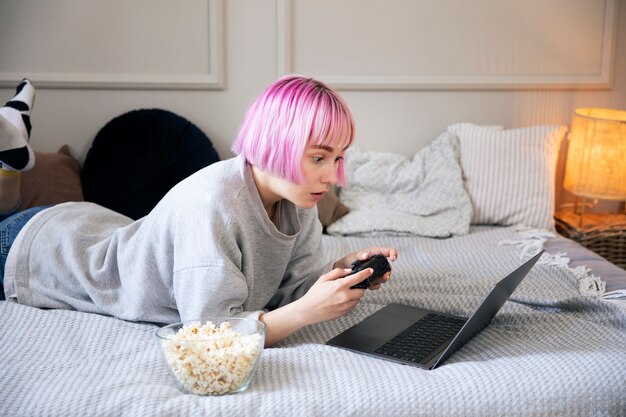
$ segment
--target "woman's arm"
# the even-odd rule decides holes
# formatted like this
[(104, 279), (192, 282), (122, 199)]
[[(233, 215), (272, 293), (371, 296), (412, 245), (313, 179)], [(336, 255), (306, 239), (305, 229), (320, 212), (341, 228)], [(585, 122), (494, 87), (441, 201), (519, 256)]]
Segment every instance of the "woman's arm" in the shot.
[[(326, 274), (322, 275), (302, 297), (281, 307), (261, 315), (259, 319), (267, 325), (265, 345), (270, 346), (287, 337), (296, 331), (308, 325), (333, 319), (342, 316), (352, 310), (365, 294), (365, 289), (352, 289), (351, 287), (361, 282), (372, 274), (373, 270), (369, 268), (347, 277), (352, 271), (350, 267), (353, 261), (358, 259), (365, 260), (376, 254), (382, 254), (394, 262), (398, 255), (396, 248), (372, 247), (365, 250), (350, 254), (335, 262), (333, 270)], [(391, 271), (380, 278), (376, 279), (369, 289), (376, 290), (391, 277)]]
[(337, 268), (320, 277), (304, 296), (286, 305), (261, 315), (259, 319), (266, 324), (265, 346), (269, 347), (305, 326), (316, 323), (333, 319), (341, 316), (353, 309), (365, 293), (365, 289), (350, 289), (353, 285), (357, 284), (370, 276), (373, 270), (369, 268), (353, 275), (346, 277), (352, 270)]

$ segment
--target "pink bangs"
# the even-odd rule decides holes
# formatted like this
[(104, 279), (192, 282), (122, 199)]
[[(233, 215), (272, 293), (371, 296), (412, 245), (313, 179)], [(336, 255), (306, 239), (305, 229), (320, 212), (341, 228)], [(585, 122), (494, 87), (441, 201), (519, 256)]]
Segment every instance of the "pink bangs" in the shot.
[[(345, 102), (332, 90), (324, 84), (314, 79), (291, 75), (280, 79), (270, 86), (257, 98), (248, 111), (232, 148), (233, 152), (243, 155), (248, 161), (264, 171), (294, 183), (300, 184), (304, 181), (301, 166), (302, 157), (307, 146), (311, 144), (330, 146), (336, 149), (343, 149), (351, 145), (354, 139), (354, 123), (353, 118)], [(337, 183), (341, 186), (346, 184), (344, 165), (341, 159), (337, 174)]]

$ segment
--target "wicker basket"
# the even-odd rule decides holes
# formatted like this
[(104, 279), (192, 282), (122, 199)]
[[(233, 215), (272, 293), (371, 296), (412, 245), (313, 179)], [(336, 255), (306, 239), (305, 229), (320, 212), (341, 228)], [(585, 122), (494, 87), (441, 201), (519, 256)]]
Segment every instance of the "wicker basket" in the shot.
[(623, 269), (626, 269), (626, 214), (601, 213), (589, 213), (584, 215), (583, 220), (583, 224), (579, 226), (580, 220), (580, 215), (568, 212), (560, 212), (555, 215), (555, 223), (557, 232), (577, 242), (608, 260)]

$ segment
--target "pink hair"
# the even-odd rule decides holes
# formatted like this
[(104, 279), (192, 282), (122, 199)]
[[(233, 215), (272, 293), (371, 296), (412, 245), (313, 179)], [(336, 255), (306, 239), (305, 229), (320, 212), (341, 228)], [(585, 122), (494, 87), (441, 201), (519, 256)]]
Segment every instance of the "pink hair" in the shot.
[[(239, 133), (232, 147), (233, 152), (243, 155), (247, 161), (264, 171), (297, 184), (302, 184), (304, 180), (301, 164), (305, 150), (309, 144), (337, 147), (346, 147), (353, 143), (354, 137), (354, 120), (346, 104), (338, 94), (320, 81), (295, 75), (288, 75), (278, 80), (268, 87), (254, 102), (250, 107), (241, 126)], [(337, 173), (337, 185), (344, 186), (346, 182), (343, 160), (340, 160)]]

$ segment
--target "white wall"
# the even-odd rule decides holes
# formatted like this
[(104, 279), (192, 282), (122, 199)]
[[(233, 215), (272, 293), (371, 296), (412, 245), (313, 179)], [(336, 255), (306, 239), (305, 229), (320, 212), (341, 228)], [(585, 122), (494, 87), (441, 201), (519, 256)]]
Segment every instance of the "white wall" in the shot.
[(340, 89), (356, 117), (358, 147), (410, 155), (429, 142), (449, 124), (462, 121), (518, 127), (540, 124), (569, 124), (575, 107), (605, 107), (626, 109), (626, 0), (449, 0), (436, 2), (425, 0), (179, 0), (112, 0), (105, 2), (94, 0), (1, 0), (0, 11), (0, 102), (9, 99), (21, 76), (29, 76), (37, 88), (31, 143), (38, 152), (56, 151), (64, 143), (82, 161), (96, 132), (110, 119), (129, 110), (150, 107), (165, 108), (186, 117), (208, 134), (222, 157), (230, 157), (229, 147), (248, 104), (265, 87), (284, 72), (297, 72), (315, 76)]

